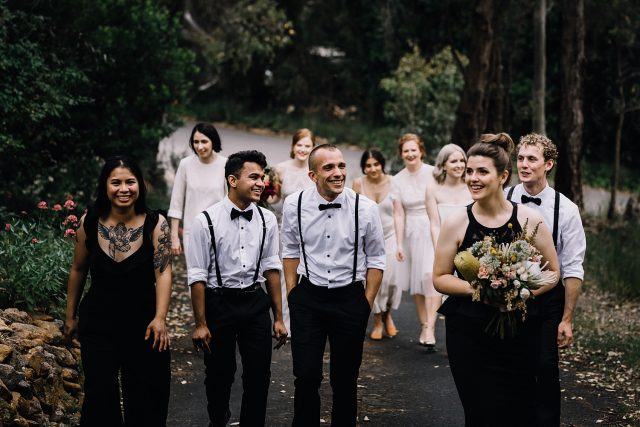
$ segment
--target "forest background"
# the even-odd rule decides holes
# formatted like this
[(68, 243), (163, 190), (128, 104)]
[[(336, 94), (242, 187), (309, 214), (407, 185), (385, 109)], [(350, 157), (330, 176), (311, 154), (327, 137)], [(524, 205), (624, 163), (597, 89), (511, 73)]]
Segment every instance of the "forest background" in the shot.
[[(432, 161), (439, 147), (450, 141), (468, 148), (480, 133), (506, 131), (516, 139), (532, 131), (546, 133), (561, 149), (554, 185), (582, 207), (584, 185), (610, 189), (614, 201), (618, 190), (630, 191), (635, 201), (640, 190), (640, 177), (634, 164), (640, 152), (640, 3), (633, 0), (323, 0), (0, 0), (0, 214), (5, 230), (0, 233), (0, 307), (15, 306), (53, 311), (61, 309), (71, 253), (60, 241), (69, 228), (68, 213), (35, 208), (38, 202), (47, 201), (51, 207), (72, 199), (76, 214), (91, 203), (101, 162), (110, 155), (125, 153), (140, 161), (150, 185), (150, 204), (158, 209), (167, 207), (167, 191), (156, 161), (159, 141), (188, 118), (289, 132), (306, 126), (330, 142), (380, 147), (392, 161), (392, 172), (401, 166), (394, 147), (401, 132), (413, 131), (423, 136)], [(623, 314), (622, 305), (640, 300), (640, 289), (633, 246), (620, 244), (640, 237), (632, 205), (623, 220), (610, 208), (607, 221), (584, 217), (588, 230), (587, 285), (606, 293), (604, 311)], [(639, 325), (591, 314), (582, 322), (590, 331), (593, 348), (614, 349), (632, 363), (640, 362), (640, 338), (632, 338)], [(625, 339), (609, 332), (613, 326), (624, 328)]]

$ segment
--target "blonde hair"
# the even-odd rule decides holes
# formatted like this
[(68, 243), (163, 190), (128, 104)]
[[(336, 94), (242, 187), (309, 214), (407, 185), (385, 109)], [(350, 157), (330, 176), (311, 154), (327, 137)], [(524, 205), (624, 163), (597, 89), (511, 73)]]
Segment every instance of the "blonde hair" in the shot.
[(290, 153), (290, 158), (295, 159), (294, 148), (298, 141), (307, 137), (311, 139), (312, 143), (312, 147), (315, 147), (315, 136), (312, 131), (306, 128), (301, 128), (294, 133), (292, 140), (291, 148)]
[[(437, 183), (441, 184), (445, 181), (446, 177), (446, 171), (444, 167), (445, 164), (448, 160), (451, 155), (456, 152), (460, 153), (463, 157), (465, 165), (467, 161), (467, 157), (463, 149), (459, 146), (455, 144), (445, 144), (440, 150), (438, 154), (435, 162), (435, 166), (433, 171), (433, 175)], [(461, 179), (464, 183), (464, 172)]]
[(420, 137), (416, 134), (412, 133), (404, 133), (398, 141), (398, 151), (401, 157), (402, 153), (403, 145), (407, 142), (412, 141), (416, 142), (420, 151), (422, 160), (426, 157), (426, 149), (423, 142)]

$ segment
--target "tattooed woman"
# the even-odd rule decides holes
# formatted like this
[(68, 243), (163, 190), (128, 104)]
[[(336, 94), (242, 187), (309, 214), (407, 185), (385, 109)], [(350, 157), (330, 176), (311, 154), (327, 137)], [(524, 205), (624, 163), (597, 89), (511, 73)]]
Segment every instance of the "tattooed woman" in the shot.
[[(119, 156), (108, 159), (100, 173), (95, 204), (81, 219), (69, 278), (64, 334), (68, 340), (78, 331), (81, 346), (85, 393), (81, 416), (81, 426), (165, 426), (169, 396), (170, 374), (169, 337), (165, 321), (171, 294), (171, 234), (166, 218), (147, 209), (145, 184), (139, 167), (127, 157)], [(91, 275), (91, 286), (78, 305), (89, 271)], [(122, 390), (123, 414), (120, 403), (120, 390)]]

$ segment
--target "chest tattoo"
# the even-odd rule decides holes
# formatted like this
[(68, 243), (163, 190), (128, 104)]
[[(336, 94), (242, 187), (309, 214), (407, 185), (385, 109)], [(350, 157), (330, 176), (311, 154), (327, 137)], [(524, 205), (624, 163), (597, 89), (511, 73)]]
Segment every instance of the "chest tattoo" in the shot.
[(124, 223), (119, 223), (115, 226), (107, 227), (99, 222), (98, 227), (98, 232), (101, 237), (109, 242), (109, 256), (115, 260), (116, 252), (127, 253), (131, 248), (130, 243), (139, 239), (142, 236), (144, 225), (137, 228), (127, 228)]

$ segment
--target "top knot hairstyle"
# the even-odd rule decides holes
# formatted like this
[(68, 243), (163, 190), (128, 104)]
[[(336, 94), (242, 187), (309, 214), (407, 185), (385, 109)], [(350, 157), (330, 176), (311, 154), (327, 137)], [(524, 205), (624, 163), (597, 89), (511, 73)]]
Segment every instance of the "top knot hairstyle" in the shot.
[(498, 134), (482, 134), (479, 139), (479, 142), (475, 143), (467, 152), (467, 158), (474, 156), (481, 156), (491, 158), (499, 174), (505, 171), (511, 172), (511, 154), (514, 149), (514, 143), (511, 137), (506, 133), (503, 132)]

